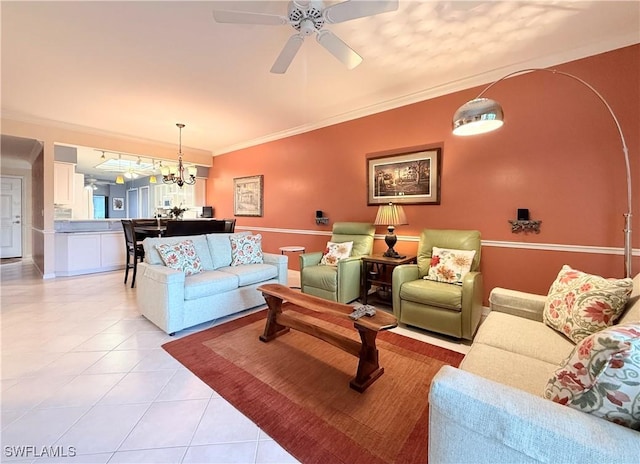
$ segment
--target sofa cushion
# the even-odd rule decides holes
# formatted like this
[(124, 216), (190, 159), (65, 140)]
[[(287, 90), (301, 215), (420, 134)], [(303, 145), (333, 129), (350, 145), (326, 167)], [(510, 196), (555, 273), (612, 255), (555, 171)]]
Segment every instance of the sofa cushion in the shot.
[(576, 343), (593, 333), (612, 325), (624, 310), (632, 290), (633, 284), (632, 279), (608, 279), (579, 271), (565, 265), (558, 274), (549, 291), (543, 314), (544, 323), (562, 333)]
[(254, 284), (276, 278), (278, 277), (278, 272), (277, 267), (269, 264), (258, 263), (256, 264), (250, 264), (238, 266), (229, 266), (218, 269), (218, 271), (232, 274), (236, 276), (238, 280), (238, 284), (240, 287)]
[(199, 258), (191, 240), (185, 240), (175, 244), (157, 244), (156, 248), (166, 266), (176, 270), (182, 271), (187, 276), (200, 273), (203, 269)]
[(475, 254), (475, 250), (460, 250), (441, 248), (433, 246), (432, 255), (428, 274), (423, 278), (430, 280), (461, 285), (463, 277), (470, 271)]
[(257, 234), (255, 235), (249, 235), (235, 236), (231, 235), (229, 238), (231, 246), (232, 259), (231, 266), (263, 263), (262, 240), (261, 234)]
[(349, 258), (351, 254), (353, 246), (353, 241), (342, 242), (340, 243), (336, 243), (329, 241), (327, 245), (320, 261), (319, 265), (337, 266), (339, 260)]
[(227, 233), (207, 234), (206, 239), (212, 262), (212, 269), (217, 269), (221, 267), (230, 266), (232, 259), (230, 236), (236, 237), (250, 235), (249, 231), (242, 232), (231, 234)]
[(471, 372), (485, 378), (526, 391), (536, 396), (540, 397), (545, 388), (547, 381), (557, 367), (557, 364), (551, 363), (480, 343), (474, 342), (469, 352), (462, 361), (460, 368), (466, 371)]
[(238, 288), (238, 277), (229, 273), (217, 271), (205, 271), (201, 273), (186, 277), (184, 287), (184, 300), (193, 300), (230, 291)]
[(545, 398), (640, 431), (640, 322), (614, 326), (598, 332), (582, 340), (575, 348), (571, 354), (549, 380), (544, 393)]
[(428, 280), (416, 280), (403, 283), (400, 290), (400, 299), (422, 304), (427, 304), (450, 309), (460, 311), (462, 299), (462, 287), (445, 283)]
[(559, 333), (540, 322), (513, 315), (492, 311), (480, 326), (474, 339), (474, 343), (481, 343), (557, 365), (561, 363), (569, 354), (575, 345)]
[(143, 245), (145, 253), (145, 262), (154, 265), (165, 265), (155, 245), (164, 244), (174, 245), (187, 239), (192, 241), (196, 252), (201, 262), (203, 270), (214, 270), (207, 240), (205, 235), (165, 237), (148, 237), (143, 241)]

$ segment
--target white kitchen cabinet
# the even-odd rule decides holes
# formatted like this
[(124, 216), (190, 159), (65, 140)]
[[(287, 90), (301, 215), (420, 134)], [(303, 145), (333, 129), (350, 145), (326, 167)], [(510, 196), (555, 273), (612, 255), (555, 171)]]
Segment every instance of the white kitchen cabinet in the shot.
[(72, 205), (74, 201), (74, 184), (75, 165), (70, 163), (58, 162), (54, 162), (54, 204), (65, 205)]
[(56, 233), (55, 238), (55, 271), (57, 276), (70, 276), (115, 270), (124, 268), (126, 260), (124, 236), (123, 232), (80, 232), (78, 233)]
[(74, 173), (74, 196), (72, 206), (72, 218), (76, 220), (93, 219), (93, 191), (85, 188), (84, 185), (84, 174)]
[(103, 233), (101, 236), (101, 268), (118, 269), (124, 268), (126, 261), (126, 254), (124, 233)]

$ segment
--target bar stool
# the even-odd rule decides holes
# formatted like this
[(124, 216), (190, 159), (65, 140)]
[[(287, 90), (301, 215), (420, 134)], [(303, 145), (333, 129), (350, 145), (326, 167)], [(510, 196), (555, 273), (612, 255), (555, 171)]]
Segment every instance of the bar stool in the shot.
[(123, 219), (121, 221), (123, 226), (127, 253), (124, 283), (127, 284), (128, 274), (130, 269), (133, 269), (132, 283), (131, 286), (133, 288), (135, 284), (135, 280), (137, 271), (137, 265), (138, 261), (142, 262), (144, 258), (144, 249), (141, 243), (137, 243), (133, 220)]

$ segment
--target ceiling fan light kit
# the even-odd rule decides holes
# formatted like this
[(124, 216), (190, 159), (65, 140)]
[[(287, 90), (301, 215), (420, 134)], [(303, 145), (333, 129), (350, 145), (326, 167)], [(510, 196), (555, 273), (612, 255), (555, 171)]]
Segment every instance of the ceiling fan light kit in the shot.
[(364, 59), (332, 32), (324, 28), (326, 24), (334, 24), (397, 10), (398, 6), (398, 0), (363, 1), (353, 0), (346, 1), (325, 7), (323, 2), (315, 0), (309, 1), (294, 0), (289, 3), (287, 16), (238, 11), (214, 10), (213, 15), (216, 22), (223, 23), (262, 25), (289, 25), (297, 32), (288, 39), (269, 72), (280, 74), (284, 74), (293, 60), (301, 46), (305, 37), (315, 34), (317, 42), (350, 70), (356, 68)]

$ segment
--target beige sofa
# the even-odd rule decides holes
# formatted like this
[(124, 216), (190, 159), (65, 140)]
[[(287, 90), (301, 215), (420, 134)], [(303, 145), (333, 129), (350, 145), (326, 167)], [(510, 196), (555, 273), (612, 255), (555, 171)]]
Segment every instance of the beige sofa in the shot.
[[(430, 393), (429, 463), (504, 463), (533, 462), (566, 463), (640, 463), (640, 432), (542, 398), (547, 382), (559, 365), (571, 352), (575, 345), (541, 321), (546, 297), (498, 288), (492, 291), (490, 298), (491, 311), (480, 327), (469, 352), (458, 369), (448, 366), (443, 367), (433, 380)], [(634, 289), (620, 324), (640, 320), (640, 274), (634, 278)]]
[[(144, 240), (145, 261), (138, 264), (136, 297), (139, 311), (148, 319), (168, 334), (173, 334), (181, 330), (254, 307), (265, 304), (264, 296), (256, 288), (262, 284), (273, 283), (287, 284), (287, 257), (280, 254), (264, 253), (264, 262), (259, 264), (245, 264), (231, 267), (232, 256), (230, 236), (248, 235), (249, 231), (234, 234), (222, 233), (201, 235), (158, 238), (148, 238)], [(191, 240), (204, 268), (203, 272), (189, 276), (180, 271), (165, 266), (155, 246), (159, 244), (174, 244), (186, 239)]]

